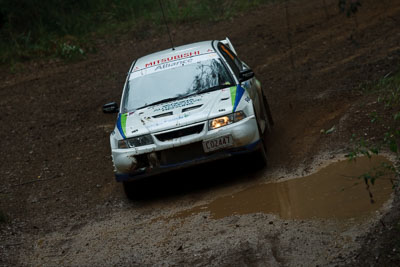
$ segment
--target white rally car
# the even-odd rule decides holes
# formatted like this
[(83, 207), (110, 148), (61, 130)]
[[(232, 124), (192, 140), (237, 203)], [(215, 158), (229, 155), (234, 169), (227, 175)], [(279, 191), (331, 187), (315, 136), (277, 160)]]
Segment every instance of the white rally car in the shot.
[(220, 41), (206, 41), (182, 46), (147, 55), (134, 61), (128, 73), (123, 92), (120, 107), (114, 102), (103, 105), (104, 113), (119, 113), (116, 125), (110, 136), (112, 155), (117, 181), (124, 183), (125, 191), (129, 197), (132, 190), (130, 181), (179, 168), (221, 159), (237, 154), (253, 152), (261, 162), (266, 162), (266, 156), (263, 138), (265, 131), (269, 131), (273, 123), (268, 104), (260, 85), (253, 72), (245, 63), (238, 58), (232, 45), (228, 39)]

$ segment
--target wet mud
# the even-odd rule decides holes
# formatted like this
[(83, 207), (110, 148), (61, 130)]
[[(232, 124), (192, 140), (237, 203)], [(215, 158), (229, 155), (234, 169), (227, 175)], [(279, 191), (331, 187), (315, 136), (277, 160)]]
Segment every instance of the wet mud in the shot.
[[(172, 218), (184, 218), (200, 212), (209, 212), (212, 219), (219, 219), (234, 215), (241, 215), (255, 213), (263, 213), (279, 215), (283, 219), (313, 219), (317, 218), (326, 219), (332, 218), (337, 219), (365, 219), (375, 211), (379, 210), (392, 194), (392, 184), (393, 174), (386, 170), (384, 166), (391, 165), (390, 161), (381, 155), (370, 158), (366, 157), (359, 158), (355, 161), (344, 160), (333, 163), (311, 175), (280, 182), (260, 184), (230, 195), (218, 198), (208, 204), (195, 207), (177, 214)], [(370, 179), (366, 185), (364, 175), (378, 176), (372, 185)]]

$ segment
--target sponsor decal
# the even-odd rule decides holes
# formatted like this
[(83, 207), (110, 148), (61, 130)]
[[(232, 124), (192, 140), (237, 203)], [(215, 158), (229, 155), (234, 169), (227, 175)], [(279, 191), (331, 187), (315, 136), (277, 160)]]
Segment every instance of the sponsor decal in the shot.
[(171, 60), (166, 62), (160, 62), (162, 61), (160, 60), (152, 62), (155, 64), (149, 64), (151, 63), (146, 64), (146, 67), (142, 69), (134, 69), (130, 75), (129, 80), (131, 80), (141, 76), (148, 75), (153, 73), (158, 72), (183, 66), (192, 64), (211, 59), (217, 59), (219, 56), (215, 53), (205, 53), (201, 54), (197, 51), (194, 56), (193, 56), (189, 58), (185, 58), (174, 60), (173, 61), (174, 57), (171, 57)]
[(185, 113), (186, 114), (182, 114), (176, 117), (171, 118), (161, 121), (163, 122), (159, 122), (149, 125), (148, 128), (151, 129), (152, 129), (156, 127), (164, 124), (170, 122), (177, 121), (177, 126), (178, 124), (178, 120), (183, 119), (189, 117), (189, 115)]
[(188, 60), (174, 61), (176, 62), (167, 63), (157, 66), (154, 71), (162, 70), (175, 67), (181, 66), (192, 63), (193, 61), (193, 59), (186, 59)]
[(174, 109), (192, 105), (202, 100), (200, 99), (202, 98), (189, 98), (191, 99), (186, 99), (175, 102), (162, 105), (161, 107), (154, 110), (154, 112), (155, 112), (162, 111), (160, 112), (168, 111)]
[(200, 55), (200, 51), (193, 51), (195, 52), (190, 52), (184, 53), (177, 55), (160, 59), (150, 62), (145, 64), (145, 68), (146, 68), (159, 65), (160, 64), (169, 62), (194, 56), (199, 55)]

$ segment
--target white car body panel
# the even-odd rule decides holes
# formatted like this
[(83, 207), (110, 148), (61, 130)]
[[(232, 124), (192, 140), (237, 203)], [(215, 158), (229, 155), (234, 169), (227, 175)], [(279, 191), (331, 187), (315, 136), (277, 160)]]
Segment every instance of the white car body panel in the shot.
[[(254, 78), (239, 84), (238, 79), (233, 73), (231, 68), (227, 66), (235, 80), (236, 85), (210, 92), (198, 94), (181, 99), (153, 105), (143, 108), (124, 113), (119, 113), (116, 126), (110, 137), (112, 155), (117, 181), (126, 181), (151, 175), (181, 166), (187, 166), (239, 153), (252, 151), (259, 146), (260, 139), (258, 127), (261, 123), (256, 121), (255, 109), (260, 109), (257, 90), (261, 90), (259, 82)], [(127, 78), (127, 82), (135, 77), (142, 76), (161, 71), (165, 68), (178, 68), (183, 64), (190, 64), (195, 61), (214, 57), (223, 58), (216, 51), (212, 42), (208, 41), (179, 47), (174, 50), (170, 49), (152, 54), (141, 58), (133, 63)], [(217, 129), (209, 129), (208, 121), (215, 118), (231, 114), (237, 111), (243, 111), (246, 117), (241, 120)], [(125, 148), (118, 148), (118, 141), (150, 134), (154, 143), (137, 147)], [(231, 143), (209, 153), (201, 151), (199, 144), (227, 135)], [(180, 148), (180, 152), (186, 153), (190, 156), (182, 160), (168, 159), (173, 148)], [(228, 45), (235, 54), (234, 49), (228, 38), (221, 42)], [(188, 135), (180, 136), (185, 130), (195, 131), (191, 129), (197, 130)], [(260, 128), (264, 131), (266, 122), (262, 121)], [(189, 152), (196, 150), (197, 155), (192, 157)], [(179, 135), (169, 138), (169, 133), (172, 137), (179, 130)], [(184, 147), (187, 146), (187, 153)]]

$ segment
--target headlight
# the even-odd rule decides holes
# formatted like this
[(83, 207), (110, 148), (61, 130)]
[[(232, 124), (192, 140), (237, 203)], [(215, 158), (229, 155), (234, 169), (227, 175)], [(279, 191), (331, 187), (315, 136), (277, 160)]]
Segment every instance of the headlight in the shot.
[(237, 112), (221, 117), (210, 120), (209, 121), (208, 126), (209, 124), (209, 130), (216, 129), (230, 124), (244, 119), (246, 117), (243, 111), (237, 111)]
[(118, 148), (130, 148), (143, 146), (147, 145), (152, 144), (154, 143), (152, 138), (151, 135), (142, 135), (144, 136), (140, 136), (126, 139), (120, 140), (118, 142)]

